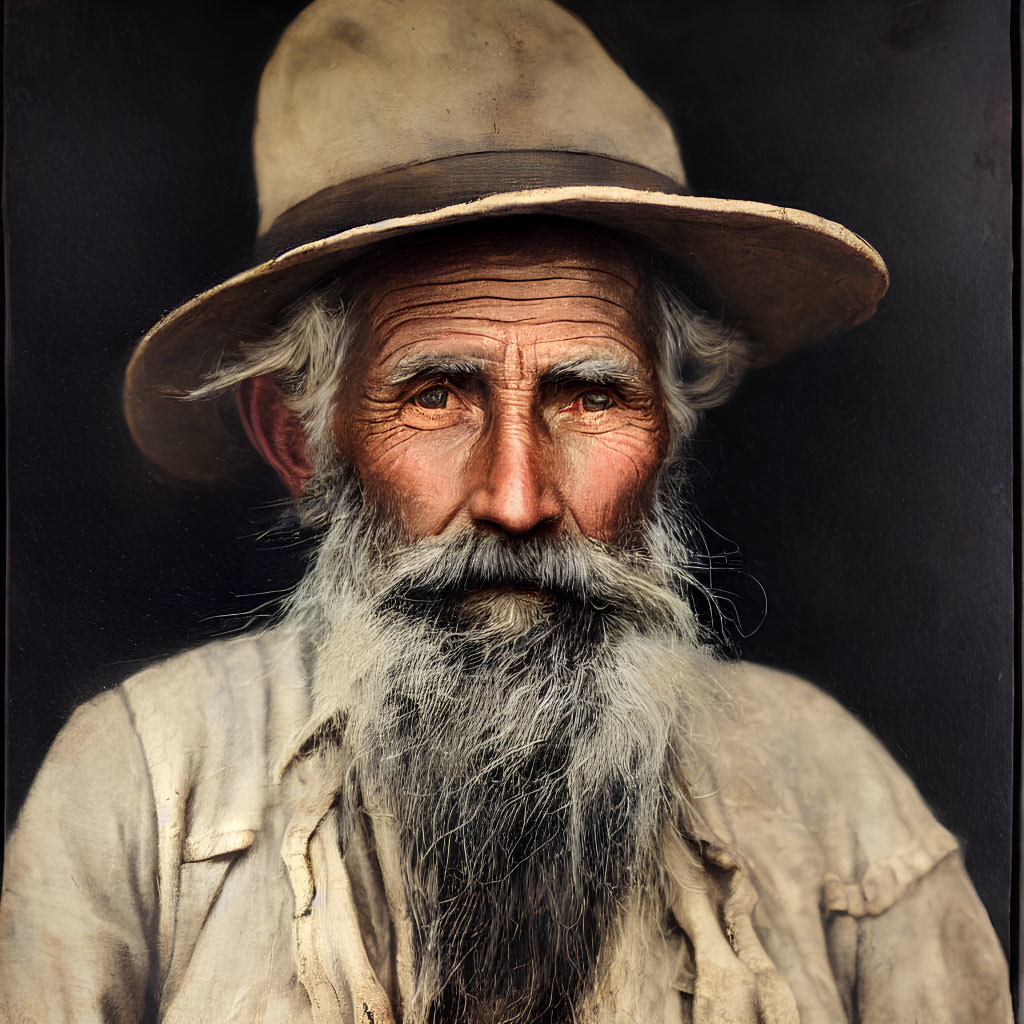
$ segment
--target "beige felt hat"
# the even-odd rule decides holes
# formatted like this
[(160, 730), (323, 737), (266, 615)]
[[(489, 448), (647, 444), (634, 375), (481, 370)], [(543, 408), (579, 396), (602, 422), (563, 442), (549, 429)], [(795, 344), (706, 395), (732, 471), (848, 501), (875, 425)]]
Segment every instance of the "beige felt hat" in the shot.
[(132, 434), (143, 453), (167, 474), (201, 483), (229, 479), (253, 453), (221, 403), (180, 399), (243, 340), (261, 336), (280, 309), (370, 246), (402, 234), (487, 218), (529, 214), (579, 219), (642, 236), (695, 273), (759, 346), (763, 362), (870, 317), (889, 284), (885, 264), (871, 246), (838, 224), (801, 211), (752, 202), (690, 195), (674, 132), (660, 109), (628, 78), (579, 19), (549, 0), (316, 0), (287, 28), (261, 78), (253, 142), (260, 211), (258, 248), (266, 260), (194, 298), (165, 316), (138, 344), (125, 375), (124, 409)]

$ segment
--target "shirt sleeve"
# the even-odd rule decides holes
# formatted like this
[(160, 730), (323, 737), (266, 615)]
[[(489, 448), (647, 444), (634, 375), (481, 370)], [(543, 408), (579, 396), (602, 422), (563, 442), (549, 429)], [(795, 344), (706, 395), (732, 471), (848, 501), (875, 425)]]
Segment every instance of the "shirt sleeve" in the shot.
[(6, 849), (0, 913), (0, 1021), (22, 1024), (58, 1024), (62, 1022), (118, 1024), (143, 1021), (151, 1004), (157, 901), (156, 868), (156, 823), (149, 775), (139, 741), (121, 691), (115, 689), (80, 707), (55, 741), (35, 781)]
[(982, 1021), (994, 1024), (1011, 1024), (1012, 1018), (1008, 973), (1003, 953), (984, 908), (968, 878), (959, 853), (948, 855), (882, 914), (860, 918), (856, 929), (856, 1005), (860, 1024), (923, 1021), (933, 1024), (975, 1024)]

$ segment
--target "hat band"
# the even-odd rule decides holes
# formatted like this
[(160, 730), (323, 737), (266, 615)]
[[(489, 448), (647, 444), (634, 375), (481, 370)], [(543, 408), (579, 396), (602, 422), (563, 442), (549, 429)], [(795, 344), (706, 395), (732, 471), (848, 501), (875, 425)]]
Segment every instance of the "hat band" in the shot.
[(541, 150), (510, 150), (461, 154), (390, 169), (324, 188), (282, 213), (256, 242), (256, 257), (261, 262), (299, 246), (361, 225), (435, 210), (507, 192), (567, 186), (614, 186), (673, 194), (688, 194), (688, 190), (678, 181), (641, 165), (595, 154)]

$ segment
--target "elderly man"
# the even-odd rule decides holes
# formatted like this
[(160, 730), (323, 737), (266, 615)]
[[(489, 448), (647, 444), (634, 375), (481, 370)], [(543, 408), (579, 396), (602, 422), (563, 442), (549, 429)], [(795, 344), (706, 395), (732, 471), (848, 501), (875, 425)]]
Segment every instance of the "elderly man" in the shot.
[(2, 1011), (14, 1020), (484, 1022), (669, 1020), (674, 1023), (1009, 1020), (1003, 956), (950, 837), (873, 737), (814, 686), (776, 671), (717, 658), (687, 603), (693, 588), (679, 506), (680, 453), (701, 409), (723, 401), (747, 365), (869, 316), (887, 284), (880, 257), (856, 236), (811, 214), (688, 195), (671, 128), (576, 20), (551, 3), (317, 1), (286, 32), (262, 81), (255, 144), (266, 261), (176, 310), (142, 340), (127, 374), (125, 410), (139, 447), (167, 472), (213, 480), (236, 458), (227, 411), (294, 497), (294, 514), (320, 537), (307, 574), (274, 628), (184, 654), (140, 673), (79, 709), (51, 750), (11, 839), (0, 911)]

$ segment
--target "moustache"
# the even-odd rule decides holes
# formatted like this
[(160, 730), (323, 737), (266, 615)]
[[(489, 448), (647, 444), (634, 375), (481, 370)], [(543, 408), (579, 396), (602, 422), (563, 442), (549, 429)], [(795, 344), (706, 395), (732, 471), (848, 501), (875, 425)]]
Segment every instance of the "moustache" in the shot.
[(617, 549), (589, 538), (568, 535), (515, 539), (503, 534), (476, 531), (424, 540), (394, 550), (383, 565), (377, 587), (378, 603), (383, 607), (413, 610), (418, 606), (453, 605), (486, 591), (525, 592), (553, 602), (594, 612), (643, 618), (647, 624), (667, 624), (679, 616), (681, 596), (671, 588), (668, 573), (642, 552)]

